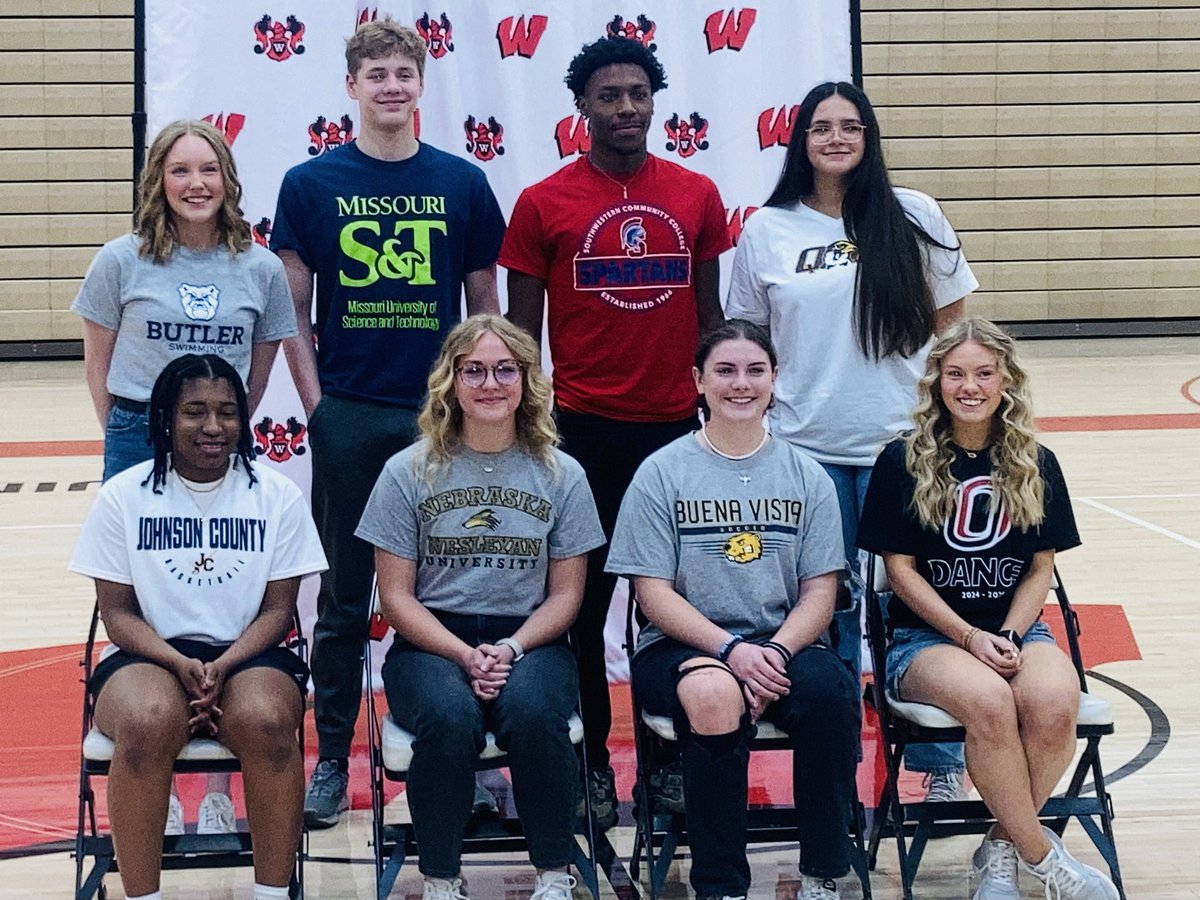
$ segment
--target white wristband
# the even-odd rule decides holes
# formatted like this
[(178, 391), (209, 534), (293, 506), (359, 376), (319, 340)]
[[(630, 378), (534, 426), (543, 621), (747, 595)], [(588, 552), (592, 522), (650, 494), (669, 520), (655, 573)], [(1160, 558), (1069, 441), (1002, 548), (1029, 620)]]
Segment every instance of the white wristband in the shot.
[(495, 642), (497, 646), (507, 646), (513, 651), (514, 655), (513, 662), (519, 661), (525, 654), (524, 648), (514, 637), (506, 637), (500, 639)]

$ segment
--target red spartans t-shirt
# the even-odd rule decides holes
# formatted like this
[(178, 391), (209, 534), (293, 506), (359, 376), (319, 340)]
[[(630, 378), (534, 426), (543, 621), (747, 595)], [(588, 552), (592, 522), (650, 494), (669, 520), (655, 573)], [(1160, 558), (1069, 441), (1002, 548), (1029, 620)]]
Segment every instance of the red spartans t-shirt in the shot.
[(711, 179), (651, 155), (633, 177), (611, 179), (583, 157), (522, 192), (514, 208), (498, 261), (502, 266), (540, 279), (547, 285), (548, 325), (556, 403), (565, 409), (625, 421), (675, 421), (685, 419), (696, 410), (696, 391), (690, 374), (698, 336), (695, 265), (714, 259), (730, 246), (722, 201)]

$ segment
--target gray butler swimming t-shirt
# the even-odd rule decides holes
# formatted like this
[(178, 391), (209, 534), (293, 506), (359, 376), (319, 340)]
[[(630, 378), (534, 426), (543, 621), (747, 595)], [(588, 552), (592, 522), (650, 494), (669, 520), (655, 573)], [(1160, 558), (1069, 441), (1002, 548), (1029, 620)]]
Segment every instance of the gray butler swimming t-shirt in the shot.
[[(845, 568), (838, 503), (833, 483), (821, 466), (787, 443), (774, 437), (755, 457), (740, 461), (723, 459), (700, 447), (694, 434), (678, 438), (643, 462), (624, 498), (609, 551), (606, 571), (623, 576), (647, 576), (671, 580), (676, 590), (711, 621), (742, 636), (758, 638), (773, 635), (797, 601), (800, 581)], [(638, 641), (639, 650), (664, 635), (652, 623), (643, 630)]]
[(555, 471), (516, 447), (497, 454), (481, 454), (462, 448), (429, 484), (423, 476), (427, 443), (424, 439), (392, 457), (385, 466), (368, 501), (355, 535), (397, 556), (418, 561), (416, 596), (426, 607), (446, 612), (526, 617), (545, 600), (548, 561), (580, 555), (604, 544), (604, 536), (584, 471), (574, 459), (555, 449)]

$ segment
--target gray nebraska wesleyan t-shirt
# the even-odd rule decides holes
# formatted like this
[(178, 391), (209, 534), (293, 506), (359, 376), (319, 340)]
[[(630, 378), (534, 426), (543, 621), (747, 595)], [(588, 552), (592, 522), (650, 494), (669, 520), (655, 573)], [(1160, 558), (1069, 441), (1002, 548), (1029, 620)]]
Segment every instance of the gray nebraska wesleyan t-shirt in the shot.
[[(741, 462), (720, 458), (699, 445), (694, 434), (681, 437), (650, 456), (639, 469), (622, 503), (607, 561), (606, 571), (623, 576), (649, 576), (673, 581), (675, 590), (711, 621), (735, 633), (756, 639), (775, 633), (797, 601), (800, 581), (845, 568), (839, 509), (833, 482), (819, 465), (782, 439), (774, 438), (755, 456)], [(664, 635), (652, 623), (640, 632), (638, 650)]]
[(431, 485), (425, 478), (426, 441), (422, 440), (392, 457), (385, 466), (368, 501), (355, 535), (397, 556), (417, 561), (416, 596), (426, 607), (444, 612), (526, 617), (544, 602), (549, 559), (576, 557), (604, 544), (604, 536), (584, 471), (574, 459), (555, 449), (556, 470), (515, 447), (498, 454), (481, 454), (462, 447), (445, 467), (438, 469)]

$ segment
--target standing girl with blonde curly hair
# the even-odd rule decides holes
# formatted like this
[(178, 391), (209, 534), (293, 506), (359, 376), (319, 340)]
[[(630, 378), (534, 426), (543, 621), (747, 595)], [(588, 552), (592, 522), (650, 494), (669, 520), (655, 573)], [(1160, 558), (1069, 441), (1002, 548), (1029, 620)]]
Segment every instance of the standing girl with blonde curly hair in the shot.
[(1072, 858), (1056, 833), (1038, 823), (1038, 813), (1073, 758), (1079, 697), (1077, 674), (1039, 617), (1052, 581), (1055, 553), (1080, 544), (1065, 483), (1054, 453), (1035, 442), (1027, 375), (1016, 359), (1014, 341), (990, 321), (969, 318), (952, 326), (933, 347), (919, 385), (913, 432), (888, 444), (876, 462), (865, 501), (857, 542), (862, 549), (881, 554), (898, 601), (891, 602), (886, 676), (889, 692), (900, 699), (936, 705), (964, 724), (967, 770), (996, 821), (972, 859), (979, 881), (974, 900), (1018, 900), (1018, 867), (1044, 883), (1047, 897), (1115, 899), (1119, 893), (1105, 874)]

